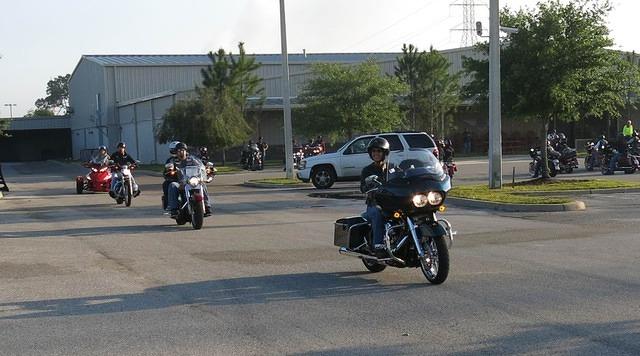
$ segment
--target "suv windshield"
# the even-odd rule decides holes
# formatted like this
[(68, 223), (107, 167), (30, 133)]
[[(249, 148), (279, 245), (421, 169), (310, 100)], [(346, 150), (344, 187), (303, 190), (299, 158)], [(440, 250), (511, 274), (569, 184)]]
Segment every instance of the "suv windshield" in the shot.
[(424, 133), (417, 133), (413, 134), (403, 134), (403, 136), (410, 148), (431, 148), (435, 147), (435, 143), (433, 141), (431, 137)]

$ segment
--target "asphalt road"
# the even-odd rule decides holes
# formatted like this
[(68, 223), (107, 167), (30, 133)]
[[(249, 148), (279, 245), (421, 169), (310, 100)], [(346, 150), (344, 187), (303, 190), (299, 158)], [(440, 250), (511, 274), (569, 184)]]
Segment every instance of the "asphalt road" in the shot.
[[(308, 198), (309, 189), (259, 190), (237, 185), (253, 175), (219, 176), (210, 188), (214, 201), (214, 215), (206, 220), (202, 231), (177, 226), (160, 210), (160, 178), (138, 174), (143, 192), (130, 209), (117, 205), (105, 194), (75, 195), (73, 177), (83, 169), (54, 163), (4, 164), (3, 169), (12, 191), (0, 202), (0, 355), (255, 355), (492, 354), (521, 354), (638, 355), (640, 346), (640, 194), (584, 196), (588, 211), (559, 213), (497, 213), (450, 208), (445, 214), (459, 234), (451, 252), (452, 270), (446, 283), (431, 287), (418, 269), (388, 269), (375, 275), (367, 272), (359, 260), (339, 255), (332, 245), (333, 222), (338, 218), (358, 214), (362, 209), (361, 201)], [(487, 164), (468, 164), (469, 168), (481, 172)], [(638, 175), (619, 177), (640, 179)]]

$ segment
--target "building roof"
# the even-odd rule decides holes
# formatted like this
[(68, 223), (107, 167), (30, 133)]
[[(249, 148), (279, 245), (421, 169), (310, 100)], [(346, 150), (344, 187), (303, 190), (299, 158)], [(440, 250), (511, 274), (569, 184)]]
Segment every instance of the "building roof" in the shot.
[[(202, 66), (212, 64), (207, 55), (203, 54), (197, 54), (195, 55), (84, 55), (83, 58), (94, 62), (104, 66)], [(322, 54), (289, 54), (289, 63), (337, 62), (360, 62), (370, 58), (378, 60), (394, 60), (400, 53), (324, 53)], [(259, 54), (248, 56), (256, 58), (257, 62), (264, 64), (281, 64), (281, 54)]]
[(9, 120), (9, 126), (6, 130), (24, 130), (47, 129), (65, 129), (71, 127), (70, 118), (69, 116), (50, 116), (46, 117), (28, 117), (14, 118)]

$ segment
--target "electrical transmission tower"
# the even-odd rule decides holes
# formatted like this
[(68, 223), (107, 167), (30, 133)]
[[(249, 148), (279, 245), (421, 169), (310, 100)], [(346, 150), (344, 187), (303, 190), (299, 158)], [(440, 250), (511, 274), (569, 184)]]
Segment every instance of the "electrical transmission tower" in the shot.
[(463, 20), (462, 24), (462, 28), (451, 29), (454, 31), (462, 31), (461, 42), (461, 46), (465, 47), (474, 45), (477, 41), (476, 30), (476, 26), (475, 7), (480, 6), (486, 5), (485, 4), (475, 0), (455, 0), (449, 5), (454, 6), (458, 6), (462, 7)]

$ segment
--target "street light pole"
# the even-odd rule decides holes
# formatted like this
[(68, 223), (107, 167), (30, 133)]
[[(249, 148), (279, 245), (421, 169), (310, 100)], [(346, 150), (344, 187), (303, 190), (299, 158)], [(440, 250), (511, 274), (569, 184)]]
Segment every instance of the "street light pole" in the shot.
[(499, 189), (502, 185), (502, 148), (501, 125), (501, 99), (500, 76), (500, 39), (499, 0), (490, 0), (490, 12), (489, 67), (489, 147), (488, 151), (489, 159), (489, 188), (494, 189)]
[(10, 110), (10, 118), (12, 118), (12, 107), (17, 106), (17, 104), (4, 104), (4, 106), (8, 106)]
[(280, 6), (281, 43), (282, 55), (282, 93), (284, 117), (284, 137), (286, 178), (293, 179), (293, 162), (292, 131), (290, 96), (289, 74), (286, 29), (285, 11), (284, 0), (279, 0)]

